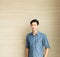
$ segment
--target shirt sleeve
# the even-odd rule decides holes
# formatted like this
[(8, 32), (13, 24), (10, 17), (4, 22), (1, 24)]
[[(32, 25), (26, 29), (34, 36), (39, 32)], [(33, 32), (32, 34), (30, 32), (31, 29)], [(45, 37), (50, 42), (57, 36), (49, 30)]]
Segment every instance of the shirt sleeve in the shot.
[(29, 48), (29, 43), (28, 36), (26, 36), (26, 48)]
[(42, 41), (44, 46), (46, 47), (44, 48), (50, 48), (50, 46), (46, 35), (43, 35), (43, 41)]

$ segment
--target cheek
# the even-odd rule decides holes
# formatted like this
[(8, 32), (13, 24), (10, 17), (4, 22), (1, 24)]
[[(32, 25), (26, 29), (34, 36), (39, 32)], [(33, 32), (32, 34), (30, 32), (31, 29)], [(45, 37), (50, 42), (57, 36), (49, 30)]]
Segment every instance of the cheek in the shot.
[(32, 29), (37, 29), (37, 26), (32, 26)]

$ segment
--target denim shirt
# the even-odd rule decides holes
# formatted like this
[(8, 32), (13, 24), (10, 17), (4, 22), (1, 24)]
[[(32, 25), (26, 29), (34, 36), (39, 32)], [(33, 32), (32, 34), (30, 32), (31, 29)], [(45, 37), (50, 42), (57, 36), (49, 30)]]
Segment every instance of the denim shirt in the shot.
[(27, 33), (26, 40), (26, 48), (30, 49), (29, 50), (29, 52), (28, 57), (44, 57), (44, 46), (46, 48), (50, 48), (50, 46), (46, 35), (45, 34), (38, 31), (36, 35), (34, 36), (32, 32), (28, 34)]

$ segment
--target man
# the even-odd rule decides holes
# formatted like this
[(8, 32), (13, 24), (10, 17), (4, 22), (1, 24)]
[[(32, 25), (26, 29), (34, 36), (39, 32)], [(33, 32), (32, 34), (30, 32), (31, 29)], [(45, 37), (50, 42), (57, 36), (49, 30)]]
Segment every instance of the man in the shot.
[[(48, 57), (49, 50), (50, 48), (49, 43), (47, 37), (44, 33), (38, 31), (38, 29), (39, 21), (35, 19), (33, 19), (30, 23), (30, 24), (32, 31), (31, 33), (27, 34), (26, 39), (26, 57)], [(44, 46), (45, 48), (45, 54), (44, 51)]]

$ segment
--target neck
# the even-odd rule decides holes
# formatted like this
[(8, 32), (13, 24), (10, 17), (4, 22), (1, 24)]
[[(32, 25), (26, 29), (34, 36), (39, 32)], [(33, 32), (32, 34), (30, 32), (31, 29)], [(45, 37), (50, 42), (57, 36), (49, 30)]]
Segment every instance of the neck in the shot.
[(32, 31), (33, 35), (36, 35), (38, 31), (33, 31), (33, 33)]

